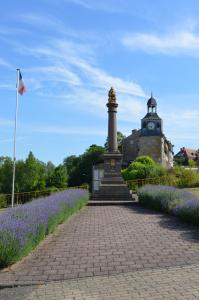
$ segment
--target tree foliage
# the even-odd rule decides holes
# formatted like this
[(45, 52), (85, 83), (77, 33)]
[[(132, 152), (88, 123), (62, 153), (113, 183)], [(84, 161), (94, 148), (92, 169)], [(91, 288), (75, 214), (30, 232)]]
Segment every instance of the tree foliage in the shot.
[[(117, 138), (118, 146), (119, 148), (122, 144), (123, 139), (126, 137), (124, 134), (119, 131), (117, 131)], [(106, 141), (104, 145), (105, 149), (108, 150), (108, 138), (107, 136)]]
[(151, 157), (147, 156), (140, 156), (126, 168), (127, 169), (122, 170), (122, 174), (125, 180), (132, 180), (150, 178), (157, 177), (165, 175), (167, 171), (166, 170), (165, 168), (155, 162)]
[(60, 165), (59, 166), (55, 168), (51, 176), (50, 177), (50, 186), (56, 187), (58, 188), (62, 188), (66, 186), (67, 175), (67, 171), (65, 167), (66, 166)]
[(11, 158), (8, 157), (4, 158), (1, 157), (0, 172), (0, 193), (6, 193), (11, 192), (12, 184), (12, 172), (13, 166)]
[[(67, 174), (65, 166), (59, 166), (56, 168), (52, 162), (47, 162), (47, 164), (43, 163), (34, 156), (31, 151), (28, 156), (25, 160), (16, 160), (15, 192), (25, 192), (39, 190), (43, 190), (47, 188), (52, 187), (62, 188), (67, 186)], [(11, 193), (12, 187), (13, 165), (12, 159), (8, 157), (0, 157), (0, 193)]]
[(64, 164), (67, 169), (68, 177), (68, 185), (71, 186), (79, 186), (86, 183), (90, 185), (90, 189), (92, 185), (92, 166), (98, 163), (104, 162), (103, 161), (102, 155), (104, 152), (104, 147), (98, 146), (94, 144), (89, 147), (82, 155), (76, 156), (70, 156), (64, 159)]
[(195, 161), (191, 159), (189, 160), (188, 161), (188, 165), (190, 168), (194, 167), (192, 168), (196, 167), (196, 161)]

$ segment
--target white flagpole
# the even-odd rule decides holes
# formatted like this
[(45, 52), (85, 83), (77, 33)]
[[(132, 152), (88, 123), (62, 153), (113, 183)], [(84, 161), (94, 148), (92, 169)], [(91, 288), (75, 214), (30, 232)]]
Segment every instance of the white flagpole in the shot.
[(14, 135), (14, 141), (13, 158), (13, 170), (12, 187), (12, 200), (11, 205), (13, 209), (14, 206), (14, 200), (15, 184), (15, 178), (16, 162), (16, 135), (17, 127), (18, 111), (18, 96), (19, 80), (19, 75), (20, 69), (16, 69), (17, 73), (17, 77), (16, 92), (16, 101), (15, 118)]

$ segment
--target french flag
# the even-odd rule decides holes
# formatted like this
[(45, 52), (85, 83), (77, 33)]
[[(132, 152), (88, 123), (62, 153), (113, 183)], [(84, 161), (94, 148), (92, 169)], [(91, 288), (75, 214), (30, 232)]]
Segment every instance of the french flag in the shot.
[(26, 87), (23, 81), (21, 72), (19, 70), (19, 78), (18, 89), (18, 93), (21, 95), (23, 95), (24, 92), (26, 92)]

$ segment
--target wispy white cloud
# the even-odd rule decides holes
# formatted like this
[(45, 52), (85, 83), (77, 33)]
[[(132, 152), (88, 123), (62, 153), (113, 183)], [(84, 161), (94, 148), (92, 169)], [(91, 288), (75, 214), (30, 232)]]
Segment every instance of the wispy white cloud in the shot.
[(127, 11), (127, 8), (124, 1), (122, 0), (117, 0), (117, 4), (114, 0), (100, 0), (102, 1), (94, 0), (63, 0), (66, 2), (75, 4), (83, 7), (87, 9), (95, 10), (99, 10), (110, 13), (122, 13)]
[(178, 108), (177, 112), (171, 111), (166, 112), (168, 113), (160, 113), (161, 118), (162, 117), (164, 124), (163, 128), (168, 138), (171, 142), (175, 144), (174, 151), (178, 152), (180, 147), (184, 146), (187, 147), (196, 147), (191, 145), (198, 145), (196, 148), (199, 148), (199, 139), (198, 133), (199, 123), (199, 110), (190, 110), (179, 108)]
[[(7, 139), (0, 139), (0, 143), (13, 143), (13, 138), (9, 138)], [(17, 142), (21, 141), (25, 139), (25, 137), (17, 137), (16, 140)]]
[(0, 83), (0, 89), (13, 90), (15, 89), (15, 85), (10, 83)]
[(137, 84), (136, 83), (125, 80), (116, 76), (113, 76), (108, 74), (103, 70), (99, 68), (93, 66), (85, 61), (81, 59), (76, 58), (75, 60), (74, 58), (73, 64), (80, 68), (84, 73), (97, 88), (102, 87), (107, 89), (111, 86), (114, 86), (116, 90), (117, 90), (122, 93), (132, 94), (135, 95), (143, 97), (145, 94), (142, 88)]
[(12, 63), (10, 63), (3, 58), (0, 57), (0, 66), (7, 68), (9, 68), (9, 69), (14, 67), (10, 64)]
[(74, 126), (70, 128), (69, 127), (49, 126), (42, 125), (40, 126), (34, 126), (32, 129), (32, 131), (40, 133), (62, 135), (87, 135), (85, 136), (91, 135), (96, 136), (94, 135), (101, 136), (105, 136), (106, 134), (106, 129), (92, 128), (85, 128), (81, 127), (75, 128)]
[[(22, 55), (29, 56), (36, 61), (35, 67), (23, 68), (25, 80), (29, 90), (33, 90), (41, 97), (46, 98), (59, 99), (68, 109), (68, 105), (75, 105), (78, 103), (78, 110), (90, 112), (103, 118), (107, 117), (107, 110), (105, 105), (108, 97), (107, 92), (112, 85), (115, 89), (117, 94), (119, 105), (118, 119), (125, 121), (137, 120), (139, 123), (139, 118), (142, 117), (143, 106), (143, 97), (146, 97), (144, 90), (140, 85), (132, 80), (126, 79), (114, 74), (110, 74), (109, 70), (102, 69), (98, 64), (95, 44), (90, 40), (82, 43), (77, 34), (73, 37), (62, 32), (63, 38), (57, 39), (48, 37), (41, 42), (39, 46), (27, 46), (26, 43), (22, 44), (14, 45), (15, 49)], [(41, 24), (45, 18), (42, 19), (40, 15), (27, 15), (23, 22), (26, 22), (32, 25), (36, 23)], [(71, 133), (76, 132), (71, 129), (67, 131), (59, 128), (59, 132)], [(57, 85), (56, 92), (56, 96), (53, 90), (55, 84)], [(49, 23), (53, 24), (54, 20), (49, 17)], [(55, 128), (50, 130), (55, 133)], [(59, 26), (56, 28), (59, 30)]]
[[(144, 92), (140, 85), (131, 81), (111, 75), (94, 64), (94, 60), (92, 50), (89, 50), (87, 45), (80, 47), (79, 48), (79, 44), (74, 43), (70, 42), (70, 43), (59, 40), (52, 42), (52, 45), (36, 48), (26, 49), (24, 48), (19, 51), (29, 52), (29, 54), (37, 57), (44, 58), (52, 65), (49, 67), (40, 67), (42, 72), (46, 71), (48, 75), (48, 79), (54, 73), (54, 77), (60, 78), (60, 77), (64, 78), (74, 85), (78, 85), (84, 82), (84, 85), (97, 88), (106, 89), (110, 88), (110, 86), (114, 86), (117, 91), (128, 94), (135, 95), (141, 97), (145, 96)], [(38, 70), (38, 67), (33, 69), (34, 70)], [(87, 82), (85, 83), (85, 78), (86, 76)], [(48, 70), (50, 71), (48, 74)]]
[(43, 67), (38, 67), (28, 68), (24, 70), (32, 74), (35, 73), (39, 74), (40, 78), (38, 79), (41, 81), (45, 81), (64, 82), (75, 86), (81, 84), (81, 81), (78, 75), (71, 71), (67, 69), (67, 67), (49, 66), (47, 66)]
[(20, 20), (21, 22), (35, 26), (42, 26), (40, 25), (47, 27), (51, 27), (56, 25), (57, 27), (58, 23), (58, 20), (51, 17), (52, 16), (41, 14), (43, 15), (28, 13), (24, 14), (18, 14), (17, 16), (17, 20)]
[(174, 55), (179, 54), (198, 56), (199, 46), (199, 35), (194, 28), (196, 27), (195, 23), (188, 22), (187, 28), (179, 29), (174, 29), (176, 28), (171, 29), (166, 33), (161, 34), (155, 33), (144, 33), (142, 32), (128, 33), (123, 36), (121, 40), (123, 45), (132, 50), (140, 50), (147, 53), (154, 54), (158, 53)]
[[(52, 98), (56, 99), (62, 102), (67, 109), (72, 109), (75, 105), (77, 110), (81, 110), (83, 112), (91, 113), (101, 118), (106, 119), (107, 117), (107, 111), (106, 104), (108, 101), (108, 89), (86, 88), (82, 87), (78, 87), (73, 89), (70, 93), (66, 94), (62, 94), (54, 96), (53, 94), (47, 93), (42, 93), (42, 96), (49, 99)], [(145, 112), (146, 108), (146, 105), (143, 100), (117, 91), (117, 100), (119, 105), (118, 112), (118, 118), (119, 122), (122, 121), (140, 123), (140, 120)]]
[(191, 123), (190, 125), (195, 127), (197, 121), (198, 126), (199, 124), (199, 110), (187, 110), (183, 111), (181, 109), (179, 114), (179, 112), (175, 113), (169, 113), (169, 119), (173, 121), (171, 122), (175, 122), (176, 126), (178, 124), (180, 125), (187, 126), (187, 125), (190, 121)]
[[(123, 97), (122, 93), (121, 96), (118, 100), (119, 104), (118, 115), (118, 120), (127, 121), (136, 124), (138, 124), (138, 127), (140, 127), (140, 121), (143, 116), (146, 112), (146, 105), (145, 101), (142, 100), (142, 101), (134, 97), (127, 96)], [(129, 128), (130, 132), (132, 128)]]
[[(78, 39), (77, 33), (74, 38), (70, 36), (60, 28), (60, 22), (50, 16), (49, 17), (44, 15), (30, 13), (26, 15), (17, 16), (20, 22), (24, 22), (36, 26), (41, 25), (46, 22), (50, 26), (52, 26), (64, 36), (58, 40), (53, 37), (46, 36), (40, 44), (40, 46), (27, 46), (25, 43), (12, 46), (22, 55), (35, 57), (39, 67), (36, 63), (34, 68), (24, 68), (24, 70), (30, 73), (27, 79), (33, 85), (33, 89), (38, 91), (45, 90), (45, 82), (49, 85), (47, 82), (53, 81), (62, 85), (62, 94), (63, 92), (63, 84), (66, 84), (66, 87), (70, 89), (74, 86), (78, 86), (83, 85), (85, 89), (92, 88), (104, 90), (108, 90), (112, 85), (120, 93), (132, 95), (140, 97), (144, 97), (145, 95), (144, 91), (140, 85), (132, 80), (129, 80), (110, 73), (106, 70), (100, 68), (97, 62), (97, 56), (95, 47), (96, 43), (92, 41), (82, 43), (82, 37)], [(82, 5), (95, 6), (108, 6), (119, 7), (111, 0), (108, 5), (106, 1), (92, 1), (83, 0), (79, 2), (78, 3)], [(36, 71), (37, 73), (37, 81), (34, 80)]]
[(15, 35), (14, 36), (18, 35), (18, 36), (22, 34), (24, 35), (25, 34), (30, 33), (30, 31), (26, 29), (22, 28), (18, 28), (9, 26), (10, 27), (5, 27), (1, 26), (0, 31), (0, 35), (1, 37), (6, 36), (11, 36)]

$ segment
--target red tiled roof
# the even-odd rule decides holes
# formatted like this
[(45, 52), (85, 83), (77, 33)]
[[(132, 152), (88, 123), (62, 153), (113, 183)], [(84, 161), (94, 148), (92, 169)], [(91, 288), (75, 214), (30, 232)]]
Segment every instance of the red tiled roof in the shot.
[(181, 147), (181, 153), (182, 151), (184, 155), (189, 159), (196, 159), (197, 155), (199, 154), (199, 150), (192, 149), (183, 147), (182, 149)]

